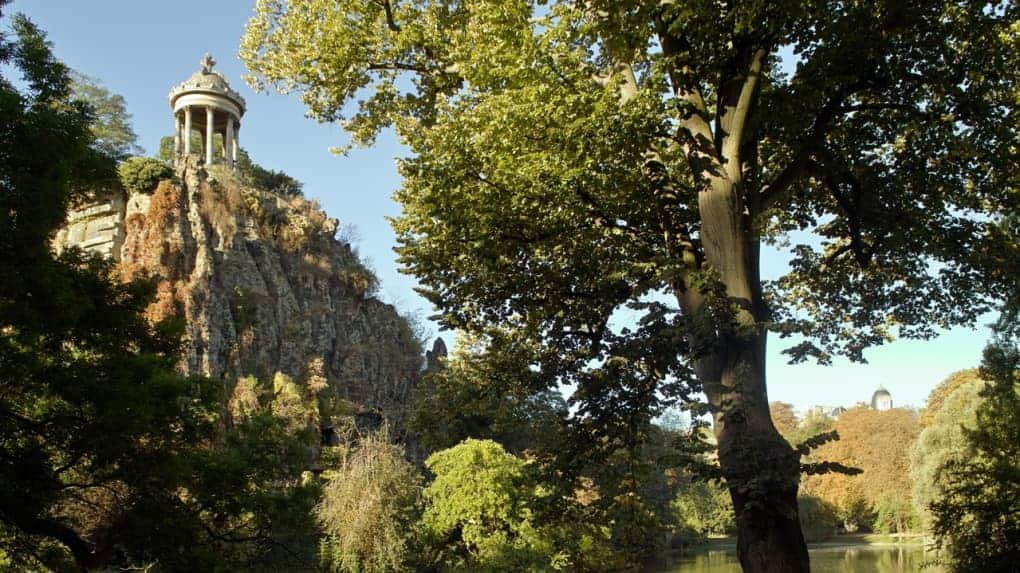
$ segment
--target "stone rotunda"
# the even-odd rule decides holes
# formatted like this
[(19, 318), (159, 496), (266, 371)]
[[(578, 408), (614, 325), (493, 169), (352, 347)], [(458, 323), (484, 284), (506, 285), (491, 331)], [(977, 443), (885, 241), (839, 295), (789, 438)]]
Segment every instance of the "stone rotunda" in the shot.
[[(245, 101), (238, 92), (234, 91), (221, 73), (212, 70), (216, 61), (207, 53), (200, 63), (202, 68), (169, 92), (169, 101), (174, 117), (174, 132), (175, 158), (180, 159), (197, 151), (191, 149), (192, 131), (197, 130), (202, 136), (205, 165), (210, 165), (221, 159), (230, 169), (236, 165), (239, 147), (238, 138), (241, 117), (245, 114)], [(222, 137), (222, 157), (216, 157), (214, 139), (216, 133)]]

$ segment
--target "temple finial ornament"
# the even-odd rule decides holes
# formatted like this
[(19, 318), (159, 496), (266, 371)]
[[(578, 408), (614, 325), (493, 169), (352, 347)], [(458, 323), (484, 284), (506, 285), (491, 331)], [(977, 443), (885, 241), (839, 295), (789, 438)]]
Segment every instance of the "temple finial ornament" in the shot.
[(200, 62), (202, 69), (202, 74), (212, 74), (212, 69), (216, 62), (209, 53), (206, 53)]

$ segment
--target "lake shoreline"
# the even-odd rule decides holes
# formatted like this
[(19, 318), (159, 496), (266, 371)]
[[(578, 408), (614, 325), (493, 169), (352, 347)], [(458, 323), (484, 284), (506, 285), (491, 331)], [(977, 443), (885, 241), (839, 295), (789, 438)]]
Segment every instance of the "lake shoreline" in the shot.
[[(897, 573), (912, 572), (940, 573), (940, 568), (925, 568), (932, 556), (926, 550), (923, 536), (893, 536), (877, 534), (853, 534), (837, 536), (823, 542), (809, 543), (808, 547), (812, 561), (812, 570), (818, 573)], [(642, 571), (650, 573), (739, 573), (740, 567), (737, 560), (735, 538), (715, 538), (682, 554), (677, 553), (658, 562), (646, 564)]]
[[(885, 547), (905, 546), (914, 547), (922, 547), (926, 545), (925, 536), (920, 534), (840, 534), (822, 541), (807, 542), (808, 549), (817, 549), (862, 546)], [(709, 538), (705, 543), (693, 546), (682, 553), (686, 555), (691, 555), (707, 551), (726, 550), (736, 550), (736, 537), (730, 537)]]

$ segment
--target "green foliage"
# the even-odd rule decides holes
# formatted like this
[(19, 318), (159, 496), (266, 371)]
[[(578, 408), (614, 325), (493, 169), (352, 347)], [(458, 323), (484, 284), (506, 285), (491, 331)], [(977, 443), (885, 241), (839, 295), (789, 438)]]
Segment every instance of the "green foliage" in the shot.
[(90, 107), (92, 115), (91, 129), (94, 139), (94, 146), (100, 153), (120, 161), (142, 153), (142, 149), (137, 143), (137, 137), (131, 125), (131, 116), (127, 109), (126, 102), (121, 95), (112, 93), (93, 78), (73, 72), (71, 88), (75, 99), (83, 101)]
[(140, 193), (151, 193), (159, 181), (171, 177), (172, 171), (168, 165), (160, 160), (147, 157), (131, 157), (122, 161), (118, 167), (118, 173), (122, 186), (129, 191)]
[[(711, 234), (695, 190), (749, 168), (737, 204), (747, 206), (754, 229), (716, 231), (759, 241), (799, 229), (817, 234), (818, 243), (792, 245), (792, 272), (772, 285), (779, 329), (815, 339), (795, 348), (794, 358), (843, 352), (858, 359), (866, 347), (883, 342), (892, 322), (901, 336), (930, 336), (936, 324), (970, 323), (1013, 288), (994, 267), (1017, 247), (999, 241), (988, 219), (967, 215), (1009, 204), (1017, 150), (1009, 146), (1016, 117), (1015, 8), (928, 1), (882, 10), (827, 1), (811, 8), (793, 2), (779, 7), (657, 4), (602, 10), (567, 2), (476, 2), (456, 7), (425, 0), (396, 4), (349, 0), (339, 9), (329, 0), (262, 1), (249, 24), (240, 50), (257, 86), (299, 91), (314, 118), (341, 122), (359, 144), (371, 143), (379, 130), (392, 124), (415, 156), (402, 162), (404, 215), (397, 221), (404, 261), (435, 294), (449, 321), (480, 321), (514, 313), (584, 322), (625, 302), (630, 291), (669, 289), (689, 275), (683, 257), (703, 263), (701, 237), (683, 232), (696, 223)], [(791, 75), (779, 71), (776, 52), (790, 46), (801, 60)], [(725, 146), (735, 127), (746, 140)], [(612, 288), (617, 279), (629, 283), (628, 294)], [(918, 253), (941, 261), (937, 272)], [(664, 231), (676, 231), (675, 245), (663, 238)], [(752, 64), (762, 70), (745, 82)], [(981, 243), (990, 249), (960, 248)]]
[(426, 506), (422, 519), (426, 543), (437, 550), (436, 560), (444, 569), (468, 571), (542, 571), (559, 569), (563, 559), (553, 546), (551, 538), (534, 524), (534, 508), (541, 494), (526, 478), (525, 462), (510, 454), (494, 441), (469, 439), (454, 447), (431, 455), (424, 464), (436, 477), (424, 491)]
[(116, 167), (92, 128), (96, 111), (74, 97), (67, 68), (55, 60), (43, 34), (24, 17), (13, 18), (14, 42), (0, 37), (0, 60), (22, 74), (23, 93), (6, 79), (0, 81), (0, 299), (0, 484), (0, 551), (14, 570), (145, 569), (156, 563), (164, 571), (249, 569), (252, 562), (293, 564), (303, 529), (314, 540), (314, 524), (309, 523), (315, 483), (301, 481), (300, 470), (309, 463), (307, 443), (292, 438), (285, 423), (269, 413), (256, 411), (228, 422), (221, 419), (221, 382), (177, 375), (182, 325), (174, 319), (151, 325), (143, 313), (154, 298), (154, 282), (115, 280), (111, 263), (71, 250), (54, 257), (49, 240), (66, 218), (68, 205), (86, 198), (88, 190), (116, 186)]
[[(962, 378), (954, 374), (933, 390), (932, 396), (940, 398), (930, 402), (921, 418), (928, 420), (927, 425), (910, 448), (910, 474), (914, 507), (926, 529), (931, 527), (930, 505), (942, 496), (942, 488), (937, 479), (940, 471), (949, 461), (962, 459), (969, 453), (964, 428), (973, 429), (976, 423), (976, 414), (982, 402), (980, 393), (984, 383), (976, 377)], [(958, 381), (953, 392), (943, 396), (940, 390), (943, 386)], [(928, 411), (937, 404), (937, 410)]]
[[(303, 183), (292, 177), (285, 172), (267, 169), (251, 160), (249, 153), (243, 149), (239, 149), (236, 167), (242, 183), (262, 191), (290, 197), (303, 195)], [(157, 158), (168, 163), (174, 161), (174, 151), (175, 141), (173, 136), (164, 136), (160, 140)], [(191, 150), (201, 150), (204, 144), (203, 137), (194, 131), (191, 135)], [(213, 143), (214, 153), (217, 157), (222, 156), (223, 150), (222, 136), (215, 134)]]
[[(538, 392), (564, 385), (574, 388), (569, 447), (559, 460), (566, 470), (640, 445), (646, 420), (703, 389), (719, 422), (729, 415), (748, 422), (720, 435), (720, 465), (735, 493), (749, 496), (746, 534), (794, 537), (796, 455), (766, 427), (765, 330), (798, 338), (787, 351), (793, 360), (830, 361), (835, 354), (863, 361), (865, 350), (895, 337), (927, 338), (948, 325), (972, 323), (1016, 290), (1016, 280), (1002, 271), (1020, 260), (1018, 245), (1000, 230), (996, 214), (1015, 202), (1018, 178), (1016, 25), (1020, 6), (949, 1), (780, 3), (496, 1), (259, 0), (239, 50), (256, 86), (298, 91), (313, 118), (341, 122), (356, 144), (370, 144), (381, 130), (392, 126), (410, 153), (400, 164), (402, 215), (394, 221), (401, 263), (417, 277), (445, 326), (488, 336), (491, 329), (503, 330), (502, 351), (522, 349), (532, 355)], [(788, 273), (774, 281), (761, 280), (759, 252), (764, 243), (784, 250), (792, 257)], [(794, 538), (781, 562), (808, 564), (803, 544)], [(780, 49), (794, 53), (798, 63), (787, 75), (779, 64)]]
[(712, 535), (733, 535), (736, 531), (735, 519), (729, 494), (724, 485), (718, 480), (710, 481), (687, 478), (679, 486), (677, 495), (671, 504), (681, 537), (687, 542), (698, 542)]
[(947, 461), (937, 478), (942, 494), (930, 507), (934, 516), (933, 531), (940, 545), (949, 547), (951, 570), (959, 572), (1014, 572), (1020, 560), (1020, 466), (1017, 462), (1020, 457), (1020, 352), (1015, 335), (1016, 324), (1000, 326), (1000, 337), (986, 348), (981, 370), (982, 378), (991, 382), (982, 390), (983, 405), (977, 412), (977, 422), (974, 428), (964, 430), (968, 454), (961, 459)]
[(884, 493), (875, 504), (875, 513), (874, 530), (884, 533), (894, 533), (899, 534), (918, 530), (918, 516), (910, 499), (900, 493)]
[(535, 393), (536, 378), (524, 353), (487, 352), (484, 340), (459, 333), (456, 349), (441, 368), (426, 375), (416, 388), (410, 428), (430, 452), (449, 448), (468, 438), (495, 440), (515, 454), (528, 449), (540, 448), (549, 437), (556, 434), (559, 425), (566, 416), (566, 406), (560, 394), (554, 390)]
[[(67, 68), (55, 60), (42, 32), (20, 15), (12, 20), (15, 42), (0, 36), (0, 59), (22, 73), (25, 91), (20, 94), (7, 79), (0, 81), (0, 234), (0, 359), (0, 483), (4, 483), (0, 504), (4, 550), (17, 568), (66, 567), (71, 559), (80, 567), (93, 567), (110, 558), (109, 545), (92, 534), (102, 530), (114, 538), (153, 505), (172, 515), (180, 505), (163, 494), (179, 486), (183, 477), (178, 461), (209, 435), (215, 400), (208, 382), (184, 380), (174, 373), (179, 331), (171, 324), (149, 325), (141, 315), (154, 291), (150, 282), (113, 283), (109, 264), (70, 251), (55, 259), (49, 248), (49, 237), (65, 219), (69, 202), (80, 199), (87, 189), (107, 186), (115, 180), (114, 159), (98, 153), (90, 126), (93, 115), (87, 106), (73, 99)], [(146, 549), (128, 541), (123, 544), (131, 550), (160, 553), (168, 548), (164, 543)]]
[(284, 196), (301, 196), (303, 192), (303, 183), (295, 179), (284, 172), (266, 169), (252, 161), (248, 153), (242, 149), (238, 153), (237, 169), (243, 183), (260, 190)]
[[(156, 156), (159, 159), (169, 164), (173, 162), (175, 158), (175, 139), (173, 135), (161, 137), (159, 144), (159, 149)], [(202, 149), (203, 143), (203, 137), (197, 132), (193, 131), (191, 134), (191, 150), (198, 150)], [(214, 134), (214, 144), (218, 142), (219, 144), (217, 151), (222, 152), (222, 144), (220, 134)]]
[(361, 437), (354, 445), (339, 447), (340, 452), (323, 454), (334, 462), (326, 469), (327, 483), (315, 510), (315, 516), (324, 535), (320, 551), (322, 562), (331, 571), (350, 573), (382, 573), (408, 570), (409, 561), (415, 556), (411, 551), (421, 477), (414, 466), (405, 460), (401, 447), (389, 443), (386, 432)]
[(278, 371), (273, 377), (273, 395), (271, 403), (271, 411), (274, 416), (284, 422), (292, 435), (308, 435), (310, 440), (315, 434), (319, 418), (318, 402), (316, 397), (307, 386), (296, 382), (290, 376)]
[(945, 403), (953, 393), (962, 386), (969, 385), (979, 385), (984, 384), (977, 369), (969, 369), (955, 372), (937, 385), (929, 394), (924, 407), (919, 416), (919, 422), (923, 430), (933, 424), (936, 416), (942, 409)]

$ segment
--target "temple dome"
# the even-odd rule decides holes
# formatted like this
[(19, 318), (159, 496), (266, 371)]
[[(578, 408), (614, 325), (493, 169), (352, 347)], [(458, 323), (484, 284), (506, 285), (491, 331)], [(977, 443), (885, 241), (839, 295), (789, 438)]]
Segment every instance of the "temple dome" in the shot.
[(229, 83), (222, 74), (212, 70), (215, 62), (207, 53), (201, 62), (202, 67), (183, 82), (173, 87), (168, 95), (171, 108), (177, 111), (179, 98), (188, 94), (207, 94), (220, 97), (230, 101), (236, 108), (236, 114), (239, 118), (244, 114), (247, 104), (241, 95), (230, 87)]
[(878, 410), (887, 410), (892, 408), (892, 398), (890, 392), (883, 387), (881, 385), (873, 394), (871, 401), (871, 408)]

